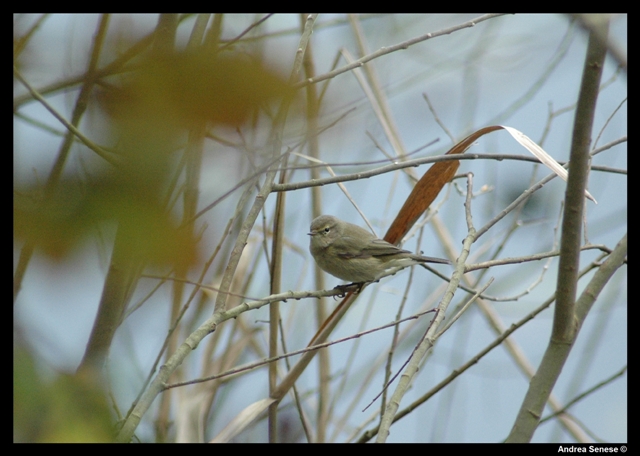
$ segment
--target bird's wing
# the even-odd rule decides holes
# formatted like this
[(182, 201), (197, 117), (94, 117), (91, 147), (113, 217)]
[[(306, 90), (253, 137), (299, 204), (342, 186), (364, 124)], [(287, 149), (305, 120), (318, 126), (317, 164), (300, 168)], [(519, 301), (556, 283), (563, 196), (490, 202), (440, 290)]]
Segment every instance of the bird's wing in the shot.
[[(399, 249), (386, 242), (379, 239), (369, 240), (359, 238), (358, 239), (348, 236), (344, 236), (332, 243), (331, 247), (340, 258), (347, 259), (366, 259), (374, 256), (394, 253), (398, 253)], [(364, 244), (364, 248), (360, 247)]]
[(362, 254), (372, 256), (381, 256), (392, 255), (400, 253), (411, 253), (407, 251), (402, 249), (401, 249), (396, 246), (389, 243), (381, 239), (375, 239), (370, 241), (364, 249), (362, 249)]
[(346, 236), (341, 239), (333, 243), (332, 247), (340, 258), (347, 259), (351, 259), (359, 258), (361, 259), (368, 258), (372, 255), (368, 254), (364, 254), (359, 248), (353, 246), (358, 246), (357, 241), (347, 236)]

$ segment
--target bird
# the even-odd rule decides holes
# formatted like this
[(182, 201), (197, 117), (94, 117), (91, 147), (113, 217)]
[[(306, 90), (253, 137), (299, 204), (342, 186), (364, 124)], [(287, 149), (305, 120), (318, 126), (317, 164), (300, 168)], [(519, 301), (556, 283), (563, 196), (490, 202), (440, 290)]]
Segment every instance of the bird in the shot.
[(321, 269), (335, 277), (347, 281), (355, 283), (375, 282), (395, 269), (423, 263), (430, 263), (451, 264), (448, 260), (418, 255), (398, 247), (377, 237), (365, 229), (342, 220), (332, 215), (321, 215), (313, 220), (310, 227), (310, 251), (317, 264)]

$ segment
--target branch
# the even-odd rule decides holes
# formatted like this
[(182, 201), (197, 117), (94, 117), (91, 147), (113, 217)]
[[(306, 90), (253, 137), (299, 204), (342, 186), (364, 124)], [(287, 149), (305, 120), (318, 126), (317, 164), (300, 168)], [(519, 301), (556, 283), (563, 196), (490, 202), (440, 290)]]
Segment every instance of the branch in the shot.
[(484, 15), (450, 28), (435, 32), (426, 34), (388, 47), (383, 47), (376, 51), (361, 58), (350, 64), (335, 70), (316, 77), (308, 79), (293, 86), (299, 88), (325, 80), (333, 78), (338, 75), (362, 66), (363, 64), (381, 56), (400, 50), (404, 50), (414, 44), (433, 38), (449, 34), (462, 29), (472, 27), (479, 23), (489, 19), (503, 15), (504, 13), (493, 13)]
[[(532, 380), (512, 429), (506, 442), (530, 442), (537, 427), (544, 407), (549, 397), (573, 346), (581, 324), (576, 313), (576, 296), (580, 250), (582, 217), (584, 208), (584, 196), (589, 168), (589, 149), (593, 120), (606, 48), (594, 34), (590, 34), (589, 41), (575, 119), (564, 215), (562, 229), (561, 250), (553, 328), (551, 338), (538, 370)], [(596, 274), (592, 282), (598, 277), (606, 276), (605, 282), (598, 282), (599, 288), (591, 292), (593, 301), (611, 275), (605, 276), (610, 269), (612, 274), (622, 263), (626, 254), (626, 235)], [(603, 24), (604, 34), (608, 33), (608, 22)], [(581, 316), (586, 317), (586, 310)]]

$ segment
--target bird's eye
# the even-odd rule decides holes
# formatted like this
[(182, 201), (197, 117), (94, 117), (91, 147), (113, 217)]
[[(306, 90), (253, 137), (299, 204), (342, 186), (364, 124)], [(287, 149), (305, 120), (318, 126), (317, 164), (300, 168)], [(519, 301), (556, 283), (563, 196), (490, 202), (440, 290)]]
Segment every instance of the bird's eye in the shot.
[(326, 228), (322, 231), (326, 234), (328, 234), (330, 230), (330, 228), (328, 227)]

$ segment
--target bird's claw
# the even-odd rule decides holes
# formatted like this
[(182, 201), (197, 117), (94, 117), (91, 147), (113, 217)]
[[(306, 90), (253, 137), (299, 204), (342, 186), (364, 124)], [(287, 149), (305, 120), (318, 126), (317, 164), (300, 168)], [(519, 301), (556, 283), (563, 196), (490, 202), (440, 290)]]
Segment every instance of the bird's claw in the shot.
[(355, 293), (353, 294), (359, 294), (362, 289), (363, 285), (364, 287), (364, 282), (354, 282), (348, 284), (338, 285), (333, 288), (341, 291), (340, 295), (337, 296), (342, 297), (340, 298), (345, 297), (347, 292), (352, 291)]

